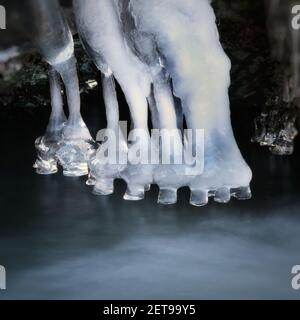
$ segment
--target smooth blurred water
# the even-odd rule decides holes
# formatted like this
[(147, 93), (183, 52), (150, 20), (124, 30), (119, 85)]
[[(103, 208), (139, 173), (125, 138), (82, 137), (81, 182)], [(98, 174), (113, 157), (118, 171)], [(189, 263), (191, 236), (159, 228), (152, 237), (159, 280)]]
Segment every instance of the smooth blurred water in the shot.
[(1, 130), (0, 185), (0, 265), (5, 265), (7, 272), (7, 291), (0, 291), (0, 299), (16, 298), (21, 299), (35, 298), (44, 299), (143, 299), (280, 298), (300, 298), (300, 291), (294, 291), (291, 286), (292, 275), (291, 270), (292, 266), (300, 263), (300, 155), (283, 158), (272, 156), (266, 151), (248, 143), (247, 132), (241, 133), (239, 142), (247, 159), (254, 171), (253, 200), (244, 202), (233, 201), (227, 205), (213, 203), (203, 208), (189, 207), (187, 190), (181, 191), (178, 205), (167, 207), (156, 205), (157, 188), (153, 187), (145, 201), (136, 203), (126, 202), (121, 199), (126, 187), (123, 183), (117, 183), (115, 195), (108, 197), (95, 197), (84, 183), (84, 179), (65, 178), (60, 174), (52, 176), (37, 176), (30, 167), (34, 161), (33, 141), (38, 131), (29, 119), (2, 124)]

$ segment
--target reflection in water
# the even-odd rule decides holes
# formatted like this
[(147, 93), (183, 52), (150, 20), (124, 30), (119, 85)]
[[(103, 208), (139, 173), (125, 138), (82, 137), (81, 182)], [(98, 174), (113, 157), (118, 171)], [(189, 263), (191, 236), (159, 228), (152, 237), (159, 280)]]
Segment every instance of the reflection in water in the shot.
[(36, 133), (26, 129), (18, 149), (14, 148), (10, 141), (17, 141), (17, 133), (10, 129), (11, 138), (0, 143), (7, 157), (1, 158), (1, 186), (0, 263), (6, 267), (8, 275), (6, 292), (0, 292), (0, 298), (122, 298), (126, 299), (163, 298), (300, 298), (300, 293), (291, 289), (291, 267), (300, 263), (299, 169), (299, 156), (278, 158), (248, 145), (244, 153), (254, 171), (253, 200), (245, 202), (232, 201), (229, 205), (212, 204), (203, 208), (194, 208), (188, 205), (187, 192), (182, 189), (178, 205), (169, 207), (155, 205), (158, 190), (154, 186), (144, 202), (135, 203), (125, 202), (120, 198), (126, 189), (122, 181), (116, 184), (117, 193), (110, 197), (95, 197), (84, 183), (84, 179), (72, 179), (58, 175), (45, 177), (35, 175), (31, 167), (34, 160), (33, 141)]

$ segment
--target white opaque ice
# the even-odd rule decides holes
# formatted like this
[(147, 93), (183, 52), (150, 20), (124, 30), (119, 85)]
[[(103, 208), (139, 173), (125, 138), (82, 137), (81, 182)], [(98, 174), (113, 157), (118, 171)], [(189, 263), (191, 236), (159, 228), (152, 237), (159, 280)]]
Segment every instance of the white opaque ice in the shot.
[[(118, 175), (128, 182), (128, 190), (124, 198), (134, 200), (143, 198), (143, 188), (151, 183), (157, 183), (162, 191), (158, 200), (162, 203), (174, 203), (176, 199), (176, 190), (182, 186), (189, 186), (192, 191), (191, 203), (197, 205), (207, 204), (208, 197), (214, 195), (217, 202), (227, 202), (232, 194), (242, 199), (250, 196), (249, 186), (252, 176), (251, 171), (244, 160), (236, 144), (231, 125), (228, 91), (230, 84), (230, 72), (231, 64), (220, 43), (213, 10), (209, 0), (90, 0), (86, 2), (75, 0), (74, 4), (77, 23), (83, 44), (104, 76), (103, 81), (113, 76), (119, 82), (129, 105), (134, 128), (147, 130), (148, 101), (150, 105), (155, 128), (171, 130), (177, 128), (178, 118), (178, 110), (176, 111), (171, 89), (173, 87), (175, 95), (181, 99), (183, 112), (189, 130), (204, 130), (204, 169), (202, 173), (194, 176), (186, 176), (185, 166), (169, 165), (127, 165)], [(117, 127), (118, 114), (115, 87), (103, 86), (109, 127)], [(128, 147), (128, 155), (134, 149), (134, 145)], [(149, 138), (147, 135), (144, 139), (145, 146)], [(107, 181), (116, 177), (115, 172)], [(105, 185), (111, 190), (111, 182)], [(98, 174), (104, 169), (99, 167)]]
[(159, 48), (166, 61), (166, 67), (173, 80), (175, 94), (181, 99), (188, 129), (205, 129), (205, 166), (203, 174), (189, 182), (189, 186), (194, 189), (209, 190), (217, 190), (224, 187), (229, 189), (249, 185), (252, 177), (251, 171), (245, 162), (236, 144), (231, 127), (228, 91), (230, 84), (230, 70), (231, 64), (220, 43), (213, 10), (208, 0), (154, 0), (150, 1), (144, 0), (130, 0), (130, 8), (136, 22), (138, 30), (155, 36)]

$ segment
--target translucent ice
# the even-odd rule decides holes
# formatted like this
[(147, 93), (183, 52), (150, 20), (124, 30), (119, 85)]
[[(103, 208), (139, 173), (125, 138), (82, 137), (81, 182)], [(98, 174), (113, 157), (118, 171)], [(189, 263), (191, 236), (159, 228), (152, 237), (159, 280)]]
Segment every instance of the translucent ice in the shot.
[(265, 0), (265, 4), (267, 17), (267, 24), (272, 56), (277, 62), (278, 75), (274, 75), (275, 79), (277, 78), (278, 85), (277, 96), (266, 104), (262, 113), (255, 121), (256, 132), (253, 141), (259, 143), (264, 146), (269, 146), (272, 153), (279, 155), (289, 155), (293, 153), (294, 149), (294, 140), (298, 133), (296, 126), (296, 121), (299, 113), (296, 109), (300, 107), (300, 71), (299, 48), (300, 41), (299, 30), (299, 7), (295, 1), (291, 0)]
[[(80, 97), (78, 79), (76, 67), (76, 60), (74, 56), (74, 47), (73, 38), (61, 8), (57, 0), (30, 0), (27, 4), (30, 9), (29, 11), (32, 15), (32, 22), (35, 36), (33, 40), (34, 43), (44, 58), (51, 65), (50, 77), (50, 81), (52, 112), (48, 126), (45, 135), (36, 141), (36, 146), (38, 158), (34, 166), (38, 173), (47, 174), (51, 174), (57, 172), (57, 163), (61, 164), (66, 175), (77, 176), (88, 174), (88, 169), (87, 162), (94, 149), (92, 139), (88, 130), (82, 119), (80, 112)], [(66, 119), (63, 108), (61, 93), (61, 78), (65, 86), (69, 109), (69, 117)]]

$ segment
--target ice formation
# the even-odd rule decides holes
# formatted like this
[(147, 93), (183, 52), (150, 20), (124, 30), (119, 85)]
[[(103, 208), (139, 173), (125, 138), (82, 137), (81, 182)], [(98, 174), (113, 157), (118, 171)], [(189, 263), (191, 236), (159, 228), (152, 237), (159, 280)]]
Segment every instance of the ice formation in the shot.
[[(123, 178), (129, 184), (124, 199), (135, 200), (143, 198), (145, 187), (152, 183), (158, 184), (160, 188), (159, 203), (176, 203), (178, 187), (189, 186), (191, 190), (191, 203), (199, 206), (207, 204), (209, 195), (219, 202), (228, 202), (233, 194), (241, 199), (250, 197), (249, 185), (252, 174), (242, 157), (234, 139), (230, 121), (228, 90), (230, 83), (230, 62), (220, 44), (213, 11), (208, 0), (170, 1), (172, 0), (133, 0), (129, 1), (91, 0), (87, 2), (75, 0), (74, 6), (79, 32), (86, 48), (103, 74), (104, 79), (115, 77), (121, 86), (127, 99), (131, 114), (134, 128), (147, 130), (147, 114), (148, 102), (152, 113), (153, 126), (163, 129), (172, 130), (177, 128), (179, 114), (176, 110), (170, 84), (172, 78), (174, 94), (182, 100), (182, 109), (188, 128), (194, 130), (201, 129), (205, 132), (204, 155), (204, 170), (201, 175), (190, 176), (185, 174), (184, 165), (178, 166), (174, 164), (167, 165), (128, 165), (109, 176), (102, 174), (103, 168), (102, 163), (97, 167), (98, 155), (102, 156), (101, 147), (91, 163), (91, 173), (96, 182), (96, 191), (105, 194), (112, 192), (112, 180), (117, 177)], [(103, 94), (108, 97), (106, 105), (108, 116), (114, 119), (117, 128), (117, 111), (113, 118), (108, 114), (118, 108), (113, 84)], [(132, 146), (127, 149), (129, 154)]]
[[(68, 25), (58, 2), (57, 1), (29, 0), (28, 5), (33, 16), (33, 26), (37, 35), (34, 40), (35, 44), (45, 59), (51, 65), (50, 76), (50, 84), (52, 111), (47, 129), (45, 135), (37, 139), (36, 146), (38, 157), (34, 166), (39, 174), (51, 174), (57, 172), (57, 162), (61, 164), (64, 170), (64, 174), (68, 176), (75, 176), (86, 175), (88, 171), (87, 163), (91, 154), (93, 153), (94, 145), (93, 141), (87, 128), (82, 119), (80, 112), (80, 100), (79, 85), (76, 67), (76, 60), (74, 54), (74, 49), (73, 38)], [(61, 78), (65, 86), (69, 109), (69, 116), (67, 120), (64, 112), (61, 94)]]
[(298, 133), (295, 124), (297, 116), (295, 109), (300, 107), (300, 71), (299, 48), (300, 41), (298, 25), (299, 27), (299, 10), (300, 8), (294, 0), (265, 0), (265, 4), (267, 16), (267, 24), (272, 56), (278, 63), (282, 75), (281, 92), (278, 92), (278, 101), (276, 101), (274, 109), (263, 112), (261, 116), (256, 119), (256, 134), (254, 140), (262, 145), (269, 146), (271, 151), (275, 154), (282, 155), (289, 155), (293, 153), (294, 149), (294, 140)]
[[(250, 185), (252, 173), (242, 156), (235, 141), (231, 125), (228, 91), (230, 83), (230, 62), (220, 44), (214, 13), (209, 0), (73, 0), (78, 31), (83, 45), (102, 74), (102, 85), (108, 126), (98, 137), (102, 142), (95, 153), (89, 132), (80, 116), (80, 101), (72, 38), (62, 14), (46, 14), (55, 12), (48, 6), (59, 5), (54, 1), (31, 0), (49, 21), (40, 32), (41, 36), (36, 43), (52, 68), (50, 77), (52, 104), (52, 114), (45, 136), (37, 140), (38, 159), (35, 165), (39, 173), (56, 173), (58, 162), (62, 165), (66, 175), (81, 175), (87, 173), (87, 162), (90, 170), (88, 184), (94, 185), (94, 193), (104, 195), (113, 193), (114, 180), (121, 178), (127, 182), (126, 200), (140, 200), (153, 183), (160, 187), (159, 204), (176, 204), (178, 189), (186, 185), (191, 191), (190, 204), (197, 206), (207, 205), (210, 196), (217, 202), (226, 203), (234, 196), (239, 199), (251, 198)], [(121, 127), (119, 121), (119, 107), (115, 87), (115, 80), (121, 85), (130, 110), (133, 133), (130, 137), (132, 142), (127, 142), (127, 133)], [(195, 171), (195, 164), (188, 161), (177, 162), (183, 150), (191, 150), (191, 157), (202, 159), (201, 171)], [(66, 89), (70, 114), (67, 121), (63, 111), (59, 75), (63, 79)], [(153, 147), (151, 134), (148, 127), (148, 107), (151, 112), (152, 126), (160, 132), (160, 143)], [(115, 163), (107, 163), (106, 159), (113, 144), (118, 145)], [(153, 153), (159, 159), (169, 156), (172, 163), (152, 162)], [(183, 118), (190, 134), (182, 137)], [(180, 109), (174, 102), (174, 95), (181, 99)], [(119, 156), (125, 154), (126, 158), (133, 161), (121, 162)], [(205, 133), (200, 143), (197, 139), (199, 131)], [(172, 136), (172, 148), (167, 148)], [(133, 162), (137, 158), (143, 161)], [(58, 6), (55, 11), (60, 12)]]

